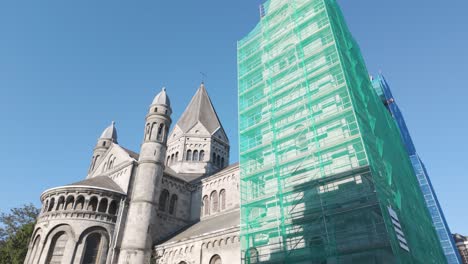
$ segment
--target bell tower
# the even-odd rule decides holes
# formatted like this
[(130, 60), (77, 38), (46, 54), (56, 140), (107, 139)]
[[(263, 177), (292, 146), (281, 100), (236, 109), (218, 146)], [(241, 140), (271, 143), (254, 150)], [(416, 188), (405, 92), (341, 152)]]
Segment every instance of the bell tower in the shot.
[(146, 116), (144, 135), (144, 139), (141, 148), (138, 164), (138, 170), (133, 180), (131, 189), (129, 193), (130, 201), (122, 243), (118, 263), (132, 264), (149, 263), (151, 254), (152, 240), (152, 235), (156, 226), (156, 211), (158, 207), (158, 199), (164, 168), (164, 162), (166, 154), (166, 144), (168, 132), (171, 122), (171, 112), (170, 101), (164, 87), (161, 92), (155, 97)]
[(184, 112), (181, 116), (168, 138), (168, 149), (166, 159), (166, 166), (177, 173), (182, 173), (193, 179), (195, 179), (203, 175), (210, 175), (226, 167), (229, 163), (229, 152), (230, 148), (229, 141), (215, 110), (203, 82), (201, 84)]

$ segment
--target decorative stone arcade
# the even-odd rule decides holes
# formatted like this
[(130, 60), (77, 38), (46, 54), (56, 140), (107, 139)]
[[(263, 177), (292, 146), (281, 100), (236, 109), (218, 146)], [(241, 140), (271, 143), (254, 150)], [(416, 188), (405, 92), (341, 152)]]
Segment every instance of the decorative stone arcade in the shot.
[[(115, 243), (114, 232), (116, 224), (119, 220), (120, 211), (123, 206), (125, 194), (117, 188), (106, 188), (86, 185), (87, 180), (77, 184), (50, 189), (44, 192), (41, 197), (42, 207), (29, 247), (28, 254), (25, 261), (26, 264), (61, 263), (88, 263), (105, 264), (109, 254), (114, 254), (113, 247)], [(108, 181), (99, 177), (93, 179), (94, 184), (98, 181)]]

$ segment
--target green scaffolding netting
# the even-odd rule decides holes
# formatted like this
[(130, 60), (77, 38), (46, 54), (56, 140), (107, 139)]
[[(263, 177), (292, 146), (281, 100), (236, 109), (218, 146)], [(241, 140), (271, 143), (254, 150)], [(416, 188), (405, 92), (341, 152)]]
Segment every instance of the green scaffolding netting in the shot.
[(372, 87), (358, 47), (348, 30), (335, 0), (271, 0), (263, 4), (261, 21), (252, 32), (238, 43), (239, 118), (241, 187), (241, 238), (243, 263), (446, 263), (415, 177), (394, 122), (380, 102)]

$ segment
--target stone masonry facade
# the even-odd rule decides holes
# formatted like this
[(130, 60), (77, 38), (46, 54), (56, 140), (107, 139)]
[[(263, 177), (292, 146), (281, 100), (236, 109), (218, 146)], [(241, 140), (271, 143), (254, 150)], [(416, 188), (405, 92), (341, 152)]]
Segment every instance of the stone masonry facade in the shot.
[(158, 93), (149, 108), (144, 128), (143, 141), (139, 154), (118, 144), (117, 131), (114, 123), (105, 129), (99, 138), (94, 149), (88, 174), (83, 181), (47, 190), (41, 196), (42, 208), (30, 242), (25, 264), (63, 263), (136, 264), (140, 263), (181, 264), (202, 264), (241, 263), (239, 233), (240, 213), (239, 164), (229, 164), (229, 141), (203, 84), (201, 84), (185, 111), (169, 133), (172, 111), (169, 97), (165, 89)]

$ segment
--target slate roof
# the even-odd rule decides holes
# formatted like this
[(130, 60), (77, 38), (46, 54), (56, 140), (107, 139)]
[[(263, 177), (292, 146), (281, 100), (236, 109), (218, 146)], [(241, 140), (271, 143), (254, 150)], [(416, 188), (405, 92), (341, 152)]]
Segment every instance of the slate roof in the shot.
[(170, 101), (168, 96), (166, 92), (166, 88), (164, 87), (163, 87), (161, 92), (157, 94), (153, 100), (152, 105), (157, 104), (165, 105), (170, 107)]
[(204, 84), (202, 83), (177, 123), (177, 125), (185, 134), (195, 125), (199, 122), (212, 134), (220, 129), (224, 131), (214, 108), (205, 88)]
[(120, 188), (120, 186), (116, 184), (113, 180), (106, 176), (98, 176), (74, 183), (67, 185), (68, 186), (86, 186), (102, 188), (111, 190), (116, 192), (123, 193), (125, 192)]
[(115, 127), (115, 122), (112, 122), (111, 125), (106, 128), (103, 132), (100, 137), (100, 139), (110, 139), (114, 142), (117, 143), (117, 131)]
[(236, 210), (222, 214), (215, 215), (215, 216), (204, 219), (196, 223), (179, 233), (169, 239), (162, 244), (173, 242), (177, 242), (189, 239), (190, 238), (202, 235), (220, 231), (230, 228), (240, 226), (240, 210), (236, 208)]
[(140, 159), (139, 158), (139, 154), (135, 152), (125, 148), (121, 146), (120, 146), (130, 157), (136, 160)]
[(180, 179), (186, 182), (192, 182), (198, 179), (203, 176), (204, 176), (204, 174), (190, 173), (178, 173), (173, 170), (169, 167), (165, 167), (164, 173), (175, 178)]

